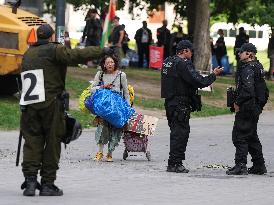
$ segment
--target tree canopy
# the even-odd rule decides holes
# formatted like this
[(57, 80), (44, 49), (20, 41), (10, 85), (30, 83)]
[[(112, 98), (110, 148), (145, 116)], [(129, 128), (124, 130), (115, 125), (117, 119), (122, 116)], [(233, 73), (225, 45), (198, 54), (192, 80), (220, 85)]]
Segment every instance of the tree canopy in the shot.
[[(209, 19), (213, 20), (220, 19), (223, 21), (235, 23), (243, 21), (252, 25), (256, 24), (260, 25), (267, 24), (272, 28), (272, 32), (274, 32), (274, 4), (273, 0), (129, 0), (129, 12), (133, 14), (134, 8), (144, 9), (144, 1), (148, 6), (147, 13), (153, 9), (158, 9), (160, 5), (165, 5), (166, 2), (173, 4), (176, 12), (176, 19), (180, 18), (188, 20), (188, 34), (194, 38), (194, 46), (196, 49), (196, 53), (194, 57), (196, 67), (200, 68), (204, 67), (207, 71), (210, 67), (209, 34)], [(75, 6), (75, 9), (81, 9), (82, 6), (92, 6), (102, 13), (108, 8), (109, 0), (66, 0), (66, 2)], [(55, 14), (55, 0), (44, 0), (47, 10), (44, 12)], [(126, 0), (117, 0), (117, 9), (124, 8)]]
[[(271, 26), (273, 31), (274, 23), (274, 4), (273, 0), (210, 0), (210, 15), (212, 20), (220, 19), (224, 21), (235, 23), (242, 21), (252, 24), (252, 25), (257, 24), (259, 25), (268, 24)], [(197, 0), (130, 0), (129, 12), (132, 13), (134, 8), (138, 7), (142, 10), (142, 2), (148, 3), (148, 10), (157, 9), (159, 5), (164, 5), (166, 2), (171, 3), (175, 6), (174, 8), (178, 16), (184, 19), (190, 19), (191, 15), (191, 11), (195, 8), (195, 5), (201, 3)], [(99, 10), (99, 11), (103, 11), (108, 6), (109, 0), (66, 0), (67, 3), (74, 5), (76, 9), (81, 9), (82, 5), (89, 6), (93, 6)], [(55, 14), (55, 0), (45, 0), (46, 10), (45, 12)], [(117, 9), (124, 8), (126, 0), (117, 0)]]

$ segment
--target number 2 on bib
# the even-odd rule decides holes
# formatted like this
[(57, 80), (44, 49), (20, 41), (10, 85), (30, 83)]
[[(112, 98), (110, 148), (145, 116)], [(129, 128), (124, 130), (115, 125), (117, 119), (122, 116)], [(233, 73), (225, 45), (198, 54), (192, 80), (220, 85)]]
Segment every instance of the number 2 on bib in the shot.
[(20, 105), (28, 105), (45, 101), (45, 96), (44, 79), (43, 70), (41, 69), (37, 69), (39, 70), (32, 70), (26, 71), (21, 73), (22, 87), (22, 92), (20, 101)]

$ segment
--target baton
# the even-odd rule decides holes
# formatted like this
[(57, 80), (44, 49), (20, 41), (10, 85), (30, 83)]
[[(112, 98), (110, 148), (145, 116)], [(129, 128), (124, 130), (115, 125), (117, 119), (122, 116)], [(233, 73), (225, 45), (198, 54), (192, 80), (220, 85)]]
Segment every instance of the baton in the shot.
[(16, 166), (18, 166), (20, 157), (20, 153), (22, 140), (22, 131), (20, 130), (18, 142), (17, 154), (16, 159)]

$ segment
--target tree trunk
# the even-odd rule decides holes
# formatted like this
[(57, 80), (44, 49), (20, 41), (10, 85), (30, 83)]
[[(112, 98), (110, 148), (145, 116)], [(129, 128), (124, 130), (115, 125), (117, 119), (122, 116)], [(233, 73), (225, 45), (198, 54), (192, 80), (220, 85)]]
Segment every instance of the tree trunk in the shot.
[(194, 62), (196, 69), (206, 71), (210, 71), (211, 65), (211, 57), (209, 33), (209, 17), (210, 19), (209, 2), (211, 0), (200, 0), (198, 5), (197, 3), (196, 6), (196, 10), (195, 8), (196, 17), (194, 33)]
[(187, 10), (188, 29), (188, 34), (192, 40), (193, 42), (193, 38), (195, 26), (195, 21), (196, 15), (195, 11), (197, 3), (197, 0), (187, 0), (186, 4)]

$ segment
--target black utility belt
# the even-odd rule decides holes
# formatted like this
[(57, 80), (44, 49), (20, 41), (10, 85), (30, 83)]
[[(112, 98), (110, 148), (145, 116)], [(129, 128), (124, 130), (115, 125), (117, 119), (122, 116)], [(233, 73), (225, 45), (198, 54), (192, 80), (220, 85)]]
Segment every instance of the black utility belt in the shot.
[(189, 96), (175, 96), (171, 97), (165, 100), (170, 101), (174, 100), (183, 101), (190, 101), (191, 99), (191, 97)]
[(65, 91), (61, 92), (63, 93), (57, 95), (57, 99), (58, 99), (63, 103), (64, 109), (64, 110), (68, 111), (69, 109), (69, 93)]

